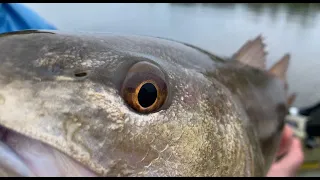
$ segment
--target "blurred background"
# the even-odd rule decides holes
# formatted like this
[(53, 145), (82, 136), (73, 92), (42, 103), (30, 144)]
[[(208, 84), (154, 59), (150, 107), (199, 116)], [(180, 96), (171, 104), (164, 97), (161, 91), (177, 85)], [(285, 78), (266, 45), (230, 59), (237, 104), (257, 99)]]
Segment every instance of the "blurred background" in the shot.
[[(59, 3), (52, 4), (48, 3), (43, 4), (27, 3), (23, 3), (35, 11), (48, 21), (61, 30), (70, 31), (111, 32), (130, 33), (170, 38), (195, 45), (221, 56), (231, 56), (244, 42), (261, 34), (265, 37), (265, 42), (269, 53), (267, 57), (267, 67), (269, 67), (287, 52), (291, 53), (292, 59), (289, 68), (288, 78), (290, 91), (298, 93), (294, 106), (300, 107), (307, 106), (320, 101), (320, 81), (318, 78), (320, 71), (320, 50), (320, 4), (304, 3), (296, 4), (292, 3), (280, 4), (282, 3), (254, 4), (234, 4), (188, 3), (183, 3), (179, 4), (173, 3), (150, 4), (146, 3), (136, 4), (111, 4), (107, 3), (103, 4)], [(306, 158), (307, 161), (320, 160), (320, 152), (311, 151)], [(311, 168), (317, 166), (311, 163), (305, 166)]]

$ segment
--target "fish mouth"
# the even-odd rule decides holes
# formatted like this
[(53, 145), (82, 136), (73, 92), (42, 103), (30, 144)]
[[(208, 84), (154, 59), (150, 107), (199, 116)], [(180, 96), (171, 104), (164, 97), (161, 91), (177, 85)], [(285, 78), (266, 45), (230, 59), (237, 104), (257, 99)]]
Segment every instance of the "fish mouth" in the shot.
[(96, 174), (57, 149), (39, 141), (28, 137), (4, 127), (0, 125), (0, 177), (8, 177), (12, 176), (19, 177), (35, 177), (39, 176), (54, 177), (63, 177), (67, 176), (76, 177), (94, 177), (98, 175)]

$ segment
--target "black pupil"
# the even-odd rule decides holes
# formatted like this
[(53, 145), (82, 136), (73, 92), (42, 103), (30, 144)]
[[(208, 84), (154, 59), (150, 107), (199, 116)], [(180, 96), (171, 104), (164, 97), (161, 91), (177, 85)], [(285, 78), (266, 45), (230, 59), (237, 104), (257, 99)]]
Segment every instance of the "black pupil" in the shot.
[(156, 101), (157, 97), (157, 90), (155, 86), (151, 83), (145, 83), (141, 88), (138, 94), (138, 99), (139, 103), (142, 107), (146, 108), (150, 106)]

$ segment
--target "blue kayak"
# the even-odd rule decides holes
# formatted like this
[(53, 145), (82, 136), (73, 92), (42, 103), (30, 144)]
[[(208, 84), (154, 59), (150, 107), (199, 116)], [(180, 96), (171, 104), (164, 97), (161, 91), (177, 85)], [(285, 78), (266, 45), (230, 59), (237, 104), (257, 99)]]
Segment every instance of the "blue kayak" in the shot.
[(33, 29), (56, 30), (57, 28), (49, 23), (35, 12), (30, 9), (24, 5), (17, 3), (0, 3), (0, 33), (4, 33), (9, 32), (22, 30)]

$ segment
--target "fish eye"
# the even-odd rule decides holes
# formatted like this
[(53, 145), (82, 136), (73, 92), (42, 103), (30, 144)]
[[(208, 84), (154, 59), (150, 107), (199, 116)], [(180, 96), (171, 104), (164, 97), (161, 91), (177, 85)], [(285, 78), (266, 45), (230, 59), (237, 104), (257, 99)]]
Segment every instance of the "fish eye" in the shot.
[(153, 64), (148, 62), (138, 62), (130, 68), (122, 85), (122, 89), (121, 90), (122, 96), (128, 105), (136, 111), (140, 113), (151, 113), (156, 111), (160, 109), (166, 100), (168, 92), (164, 74), (160, 68)]

